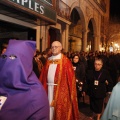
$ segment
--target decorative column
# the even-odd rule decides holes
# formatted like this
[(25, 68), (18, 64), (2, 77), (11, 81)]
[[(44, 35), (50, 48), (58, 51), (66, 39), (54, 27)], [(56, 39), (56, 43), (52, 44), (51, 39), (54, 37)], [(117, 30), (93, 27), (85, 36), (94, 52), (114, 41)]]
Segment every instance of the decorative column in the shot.
[(99, 52), (100, 48), (100, 40), (101, 36), (99, 35), (97, 35), (97, 44), (96, 48)]
[(66, 24), (66, 30), (65, 43), (65, 50), (68, 51), (68, 45), (69, 47), (68, 40), (69, 28), (69, 26), (70, 25)]
[(45, 39), (45, 34), (46, 30), (45, 32), (45, 26), (41, 26), (41, 28), (40, 26), (41, 30), (40, 34), (42, 42), (41, 41), (42, 45), (41, 48), (42, 46), (41, 50), (42, 52), (45, 48), (45, 41), (46, 37)]
[(67, 24), (66, 23), (65, 28), (62, 28), (62, 40), (61, 40), (63, 48), (65, 51), (66, 52), (68, 52), (68, 45), (69, 47), (68, 41), (69, 43), (68, 39), (69, 29), (69, 25)]
[(98, 36), (96, 35), (94, 35), (94, 51), (97, 51), (98, 49), (99, 44), (97, 42), (99, 41), (97, 40)]
[(100, 35), (94, 35), (94, 51), (99, 51), (100, 49)]
[(86, 29), (84, 32), (83, 30), (82, 37), (83, 35), (82, 40), (82, 50), (86, 52), (87, 51), (86, 47), (87, 49), (87, 33), (88, 33)]
[(51, 46), (50, 44), (50, 40), (49, 33), (50, 26), (45, 26), (45, 37), (44, 42), (45, 40), (43, 47), (44, 45), (44, 51), (46, 47), (47, 48)]
[(61, 41), (64, 51), (65, 49), (65, 28), (63, 28), (62, 30), (61, 39), (62, 37)]
[(40, 26), (37, 26), (36, 29), (36, 47), (39, 51), (40, 49), (40, 36), (41, 38), (40, 33)]
[(98, 51), (100, 51), (100, 45), (101, 41), (100, 43), (101, 37), (101, 17), (102, 19), (101, 15), (98, 16), (98, 20), (97, 33), (97, 46), (96, 46)]
[(42, 51), (43, 51), (47, 48), (51, 46), (48, 46), (49, 42), (49, 35), (48, 37), (49, 32), (48, 34), (50, 26), (41, 26), (41, 31), (42, 29), (41, 33), (42, 43)]

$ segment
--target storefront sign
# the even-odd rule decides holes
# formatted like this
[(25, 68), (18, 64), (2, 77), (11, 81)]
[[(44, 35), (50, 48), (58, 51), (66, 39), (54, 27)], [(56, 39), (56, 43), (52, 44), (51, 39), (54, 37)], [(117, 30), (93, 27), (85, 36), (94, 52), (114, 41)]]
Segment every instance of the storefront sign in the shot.
[(52, 0), (41, 0), (41, 1), (50, 5), (52, 5)]
[(47, 5), (47, 4), (52, 5), (52, 1), (51, 3), (50, 0), (4, 0), (6, 1), (2, 0), (4, 2), (5, 4), (5, 2), (10, 4), (11, 5), (15, 6), (16, 4), (16, 8), (18, 8), (28, 12), (29, 11), (33, 13), (35, 15), (39, 17), (43, 17), (41, 18), (49, 20), (55, 23), (56, 21), (56, 11), (51, 8), (52, 7)]

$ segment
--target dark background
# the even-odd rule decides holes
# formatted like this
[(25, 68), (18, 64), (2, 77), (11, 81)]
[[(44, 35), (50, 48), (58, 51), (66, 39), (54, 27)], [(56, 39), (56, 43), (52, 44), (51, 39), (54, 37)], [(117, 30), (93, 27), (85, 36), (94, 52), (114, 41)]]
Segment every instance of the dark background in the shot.
[(110, 0), (110, 18), (118, 18), (120, 21), (120, 0)]

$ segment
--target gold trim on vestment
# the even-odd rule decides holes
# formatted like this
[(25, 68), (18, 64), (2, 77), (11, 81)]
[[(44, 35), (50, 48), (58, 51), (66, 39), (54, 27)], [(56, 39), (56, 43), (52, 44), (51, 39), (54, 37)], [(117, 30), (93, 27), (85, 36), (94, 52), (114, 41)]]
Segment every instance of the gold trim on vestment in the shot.
[(60, 64), (60, 60), (62, 59), (56, 59), (52, 60), (48, 60), (48, 64)]

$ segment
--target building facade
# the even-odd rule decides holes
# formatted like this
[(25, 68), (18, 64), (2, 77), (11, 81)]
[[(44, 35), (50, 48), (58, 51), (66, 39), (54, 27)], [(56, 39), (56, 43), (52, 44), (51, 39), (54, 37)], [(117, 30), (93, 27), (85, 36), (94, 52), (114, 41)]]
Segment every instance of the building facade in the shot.
[[(70, 33), (69, 35), (73, 45), (73, 49), (71, 50), (76, 51), (82, 50), (85, 51), (96, 51), (102, 50), (104, 49), (104, 45), (106, 34), (106, 28), (108, 24), (109, 20), (109, 1), (107, 0), (81, 0), (77, 1), (74, 1), (71, 5), (71, 17), (72, 23), (70, 27)], [(76, 18), (78, 19), (75, 19)]]
[[(17, 26), (18, 32), (16, 29), (13, 31), (10, 29), (12, 32), (7, 31), (7, 27), (6, 32), (2, 32), (0, 33), (2, 37), (0, 37), (1, 40), (10, 38), (27, 39), (35, 40), (37, 43), (37, 49), (41, 49), (39, 50), (42, 51), (49, 47), (53, 41), (57, 40), (61, 42), (65, 51), (93, 51), (105, 49), (104, 48), (106, 33), (106, 27), (108, 23), (109, 19), (109, 0), (26, 0), (28, 1), (22, 0), (1, 0), (0, 3), (1, 8), (0, 17), (0, 26), (2, 26), (2, 30), (1, 28), (0, 31), (4, 30), (4, 26), (1, 25), (2, 23), (9, 25), (11, 23)], [(13, 27), (12, 25), (9, 27)]]
[[(43, 45), (42, 41), (43, 37), (42, 36), (42, 29), (46, 32), (46, 26), (53, 25), (55, 25), (57, 20), (56, 13), (55, 9), (53, 9), (53, 6), (51, 1), (47, 0), (1, 0), (0, 3), (0, 44), (4, 43), (9, 41), (9, 39), (26, 40), (32, 40), (37, 42), (37, 49), (45, 49), (46, 46), (44, 46), (46, 40)], [(47, 38), (43, 38), (46, 39), (47, 41)], [(44, 29), (43, 27), (44, 25)]]

